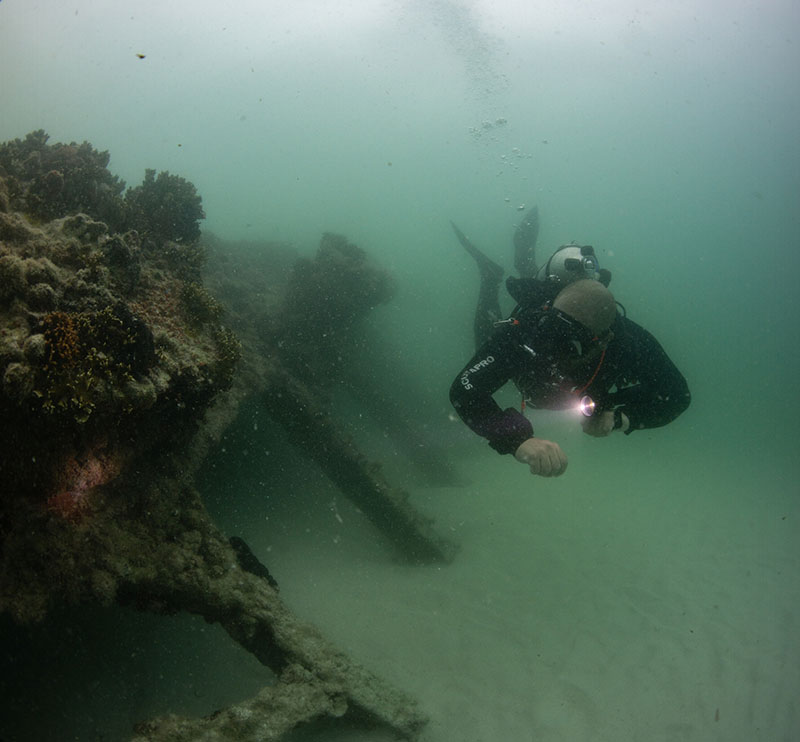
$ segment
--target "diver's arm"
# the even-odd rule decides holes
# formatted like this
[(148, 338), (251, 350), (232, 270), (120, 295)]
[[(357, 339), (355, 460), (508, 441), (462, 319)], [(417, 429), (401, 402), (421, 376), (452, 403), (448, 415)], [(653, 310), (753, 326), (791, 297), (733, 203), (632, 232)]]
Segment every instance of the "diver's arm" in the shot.
[(627, 323), (632, 343), (631, 350), (632, 373), (638, 383), (615, 393), (614, 402), (628, 419), (628, 434), (636, 430), (653, 428), (663, 426), (671, 422), (687, 409), (691, 401), (691, 395), (686, 380), (653, 335), (628, 319)]
[(477, 434), (487, 439), (491, 447), (502, 454), (514, 454), (523, 442), (532, 437), (533, 433), (532, 425), (520, 412), (513, 408), (501, 409), (492, 395), (519, 372), (520, 364), (519, 352), (508, 337), (502, 334), (492, 338), (481, 347), (452, 383), (450, 391), (450, 400), (461, 419)]

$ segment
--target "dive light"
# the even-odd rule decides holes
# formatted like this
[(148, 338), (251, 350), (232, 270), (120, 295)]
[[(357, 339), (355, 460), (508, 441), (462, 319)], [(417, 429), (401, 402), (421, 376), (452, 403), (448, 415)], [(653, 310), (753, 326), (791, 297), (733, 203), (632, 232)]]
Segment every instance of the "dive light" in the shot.
[(595, 413), (597, 406), (594, 400), (590, 396), (586, 395), (580, 399), (579, 405), (579, 409), (582, 414), (587, 417), (592, 417)]

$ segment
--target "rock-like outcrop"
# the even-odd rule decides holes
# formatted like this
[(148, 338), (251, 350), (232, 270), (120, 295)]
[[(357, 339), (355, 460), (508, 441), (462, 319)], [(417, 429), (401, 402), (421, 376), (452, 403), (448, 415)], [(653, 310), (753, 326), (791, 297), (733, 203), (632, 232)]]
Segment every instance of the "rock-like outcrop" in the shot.
[(296, 619), (281, 600), (267, 571), (254, 568), (244, 546), (234, 549), (210, 519), (194, 487), (193, 475), (209, 445), (233, 418), (243, 397), (256, 394), (300, 446), (311, 439), (329, 453), (314, 457), (402, 551), (416, 560), (448, 559), (454, 551), (356, 449), (325, 411), (310, 411), (308, 402), (337, 372), (337, 344), (352, 341), (354, 328), (370, 307), (391, 297), (391, 280), (343, 238), (326, 235), (316, 259), (296, 262), (255, 331), (252, 324), (241, 326), (246, 346), (223, 322), (224, 308), (206, 287), (202, 276), (208, 250), (200, 241), (201, 200), (192, 185), (178, 176), (147, 170), (143, 185), (129, 189), (107, 170), (108, 154), (96, 152), (89, 144), (49, 145), (44, 132), (0, 145), (0, 451), (0, 610), (22, 624), (43, 621), (54, 606), (117, 603), (159, 613), (192, 612), (218, 624), (273, 671), (277, 680), (252, 699), (203, 719), (161, 718), (140, 726), (136, 740), (276, 739), (302, 721), (348, 714), (413, 740), (426, 720), (415, 702), (336, 650), (312, 627)]

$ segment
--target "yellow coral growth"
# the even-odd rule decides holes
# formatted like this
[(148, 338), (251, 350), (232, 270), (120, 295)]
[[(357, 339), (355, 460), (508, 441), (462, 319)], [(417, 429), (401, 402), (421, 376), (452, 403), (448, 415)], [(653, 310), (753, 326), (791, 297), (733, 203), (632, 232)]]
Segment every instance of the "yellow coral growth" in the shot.
[(46, 343), (45, 359), (36, 394), (43, 399), (42, 408), (45, 412), (71, 411), (78, 423), (85, 423), (94, 411), (97, 403), (109, 386), (117, 386), (132, 378), (129, 365), (116, 356), (132, 339), (110, 307), (95, 313), (70, 313), (58, 311), (46, 315), (42, 321), (42, 330)]
[(65, 312), (57, 311), (49, 314), (43, 318), (42, 322), (47, 351), (47, 366), (54, 365), (59, 365), (63, 367), (69, 367), (74, 365), (80, 356), (80, 344), (76, 319), (74, 315)]

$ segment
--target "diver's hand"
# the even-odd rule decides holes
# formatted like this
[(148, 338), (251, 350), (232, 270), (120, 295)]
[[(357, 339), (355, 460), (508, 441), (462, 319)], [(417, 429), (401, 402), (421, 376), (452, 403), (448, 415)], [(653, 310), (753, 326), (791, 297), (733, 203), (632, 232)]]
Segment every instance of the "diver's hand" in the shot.
[(561, 476), (567, 468), (567, 458), (560, 446), (556, 443), (543, 439), (532, 437), (523, 442), (518, 448), (514, 455), (518, 461), (529, 465), (532, 474), (547, 477)]
[[(594, 437), (603, 437), (607, 436), (615, 430), (614, 425), (614, 411), (603, 411), (602, 413), (584, 418), (582, 422), (583, 432)], [(621, 412), (621, 418), (622, 426), (616, 429), (623, 432), (627, 430), (630, 424), (629, 420), (625, 414)]]
[(584, 433), (594, 437), (604, 437), (609, 435), (614, 429), (614, 412), (609, 410), (588, 417), (584, 417), (581, 424)]

